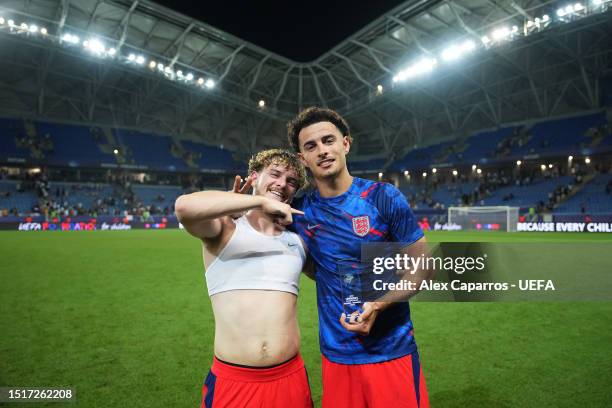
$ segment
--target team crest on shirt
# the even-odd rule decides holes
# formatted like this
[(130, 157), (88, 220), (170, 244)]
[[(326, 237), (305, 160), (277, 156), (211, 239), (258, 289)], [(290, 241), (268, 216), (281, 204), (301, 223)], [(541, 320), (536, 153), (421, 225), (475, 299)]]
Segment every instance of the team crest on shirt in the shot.
[(352, 218), (352, 224), (353, 230), (355, 234), (361, 237), (363, 237), (369, 233), (370, 229), (370, 223), (369, 216), (361, 216), (357, 217)]

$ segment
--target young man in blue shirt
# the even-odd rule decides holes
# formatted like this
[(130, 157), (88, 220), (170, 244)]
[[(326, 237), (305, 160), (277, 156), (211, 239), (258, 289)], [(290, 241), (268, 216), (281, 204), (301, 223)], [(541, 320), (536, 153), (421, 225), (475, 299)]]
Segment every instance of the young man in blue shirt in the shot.
[(418, 354), (408, 302), (365, 302), (361, 307), (361, 313), (347, 317), (343, 310), (343, 278), (342, 265), (360, 262), (362, 243), (400, 242), (414, 248), (425, 245), (425, 238), (404, 196), (393, 185), (352, 177), (348, 171), (346, 159), (352, 140), (347, 122), (336, 112), (329, 109), (313, 107), (302, 111), (288, 125), (289, 142), (303, 163), (310, 171), (316, 188), (292, 205), (306, 214), (295, 218), (294, 226), (307, 245), (315, 264), (321, 352), (323, 361), (323, 407), (346, 408), (402, 406), (400, 407), (429, 407), (429, 402)]

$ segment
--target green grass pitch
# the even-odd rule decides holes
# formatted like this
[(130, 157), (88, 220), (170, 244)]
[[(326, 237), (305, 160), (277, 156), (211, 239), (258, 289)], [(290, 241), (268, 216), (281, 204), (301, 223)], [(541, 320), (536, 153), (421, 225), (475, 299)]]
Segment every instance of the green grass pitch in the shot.
[[(157, 231), (0, 233), (0, 302), (2, 319), (0, 337), (0, 386), (53, 387), (66, 386), (76, 388), (77, 402), (63, 405), (59, 403), (9, 404), (21, 407), (194, 407), (199, 405), (201, 384), (210, 364), (213, 352), (213, 318), (204, 283), (200, 244), (181, 230)], [(412, 306), (416, 332), (432, 407), (612, 407), (612, 302), (550, 303), (444, 303), (414, 302)], [(302, 335), (302, 352), (308, 368), (315, 405), (320, 406), (321, 395), (315, 290), (313, 282), (303, 279), (299, 302), (299, 318)], [(427, 234), (431, 241), (558, 241), (611, 240), (608, 236), (596, 234), (524, 234), (447, 232)]]

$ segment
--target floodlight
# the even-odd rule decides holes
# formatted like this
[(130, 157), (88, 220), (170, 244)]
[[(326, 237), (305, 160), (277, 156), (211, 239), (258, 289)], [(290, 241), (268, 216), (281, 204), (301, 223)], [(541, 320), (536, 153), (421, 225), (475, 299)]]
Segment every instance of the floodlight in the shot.
[(144, 56), (140, 55), (139, 54), (136, 58), (136, 63), (140, 65), (144, 64), (145, 60)]
[(591, 160), (591, 159), (587, 157), (585, 160), (586, 165), (587, 164), (590, 164)]
[(183, 77), (183, 73), (182, 70), (178, 70), (176, 73), (177, 76), (181, 78)]
[(521, 160), (517, 160), (516, 163), (519, 167), (522, 163), (522, 161)]
[(584, 6), (580, 3), (576, 3), (573, 8), (575, 9), (573, 10), (577, 12), (583, 10), (584, 8)]
[(114, 149), (113, 152), (116, 156), (119, 152), (118, 149)]
[(80, 40), (78, 36), (67, 33), (61, 37), (62, 41), (64, 41), (73, 44), (77, 44), (81, 41)]
[(112, 56), (114, 56), (116, 54), (116, 50), (115, 48), (111, 48), (108, 50), (108, 54)]
[(476, 47), (476, 45), (474, 41), (472, 40), (467, 40), (462, 43), (461, 47), (463, 51), (468, 52), (473, 51)]
[(477, 170), (478, 175), (479, 174), (483, 173), (482, 172), (482, 171), (479, 167)]
[(509, 35), (510, 31), (507, 27), (503, 27), (493, 31), (492, 35), (494, 40), (498, 40), (498, 41), (503, 39)]
[(29, 31), (32, 33), (34, 33), (38, 32), (39, 29), (38, 28), (36, 25), (32, 25), (29, 27)]
[(485, 36), (482, 37), (481, 40), (485, 45), (489, 44), (491, 41), (489, 37), (485, 35)]
[(529, 20), (528, 22), (527, 20), (527, 27), (529, 28), (533, 26), (534, 25), (534, 21)]
[(427, 172), (423, 172), (422, 175), (424, 179), (427, 175)]
[(568, 157), (569, 162), (570, 161), (573, 160), (573, 156), (571, 155), (569, 156)]
[(472, 166), (472, 170), (476, 170), (477, 166), (478, 165), (473, 164)]
[(128, 59), (130, 61), (134, 61), (136, 58), (135, 54), (129, 54)]
[(207, 79), (209, 80), (206, 80), (205, 85), (208, 89), (211, 89), (215, 87), (215, 81), (211, 79)]
[(96, 53), (100, 53), (104, 52), (105, 48), (103, 44), (99, 40), (95, 39), (89, 41), (89, 47), (88, 47), (90, 51)]
[(435, 168), (433, 168), (432, 171), (433, 174), (436, 174), (437, 173), (437, 169)]
[(165, 66), (161, 63), (158, 63), (157, 66), (158, 69), (163, 71), (164, 67)]
[(149, 64), (149, 68), (154, 69), (157, 65), (157, 63), (153, 60), (151, 60)]
[(573, 5), (569, 5), (565, 7), (565, 10), (566, 14), (570, 14), (574, 12), (574, 8)]
[(512, 28), (512, 33), (517, 33), (519, 29), (518, 30), (518, 26), (514, 25)]
[(193, 75), (192, 73), (188, 73), (186, 76), (186, 79), (189, 81), (193, 80)]
[(546, 14), (542, 17), (542, 21), (545, 22), (549, 21), (550, 18), (548, 14)]
[(262, 98), (262, 100), (259, 100), (258, 105), (260, 108), (264, 108), (265, 106), (265, 102)]
[(453, 170), (452, 172), (453, 176), (457, 176), (458, 174), (457, 170)]
[(404, 176), (408, 176), (409, 175), (409, 171), (407, 170), (404, 171)]
[(455, 46), (451, 46), (447, 48), (442, 52), (442, 58), (447, 61), (455, 60), (455, 59), (459, 58), (461, 54), (461, 50), (457, 47)]
[(383, 86), (379, 84), (378, 86), (377, 84), (377, 92), (378, 94), (382, 94), (383, 92)]
[(382, 178), (383, 177), (383, 173), (381, 172), (379, 172), (378, 175), (379, 178)]
[(40, 29), (41, 34), (46, 35), (47, 35), (48, 32), (46, 28), (44, 27)]
[(5, 21), (4, 17), (0, 17), (0, 25), (2, 25), (6, 22)]
[(542, 171), (546, 170), (546, 165), (543, 164), (540, 166)]
[(22, 23), (20, 26), (21, 29), (24, 30), (28, 30), (28, 25), (26, 23)]
[(201, 78), (198, 78), (197, 82), (199, 85), (203, 85), (204, 83), (204, 79), (200, 77)]
[(560, 17), (564, 17), (566, 13), (564, 9), (562, 8), (561, 8), (557, 10), (556, 14)]
[(14, 28), (15, 23), (14, 25), (14, 20), (10, 19), (8, 21), (8, 26), (12, 28), (13, 26)]

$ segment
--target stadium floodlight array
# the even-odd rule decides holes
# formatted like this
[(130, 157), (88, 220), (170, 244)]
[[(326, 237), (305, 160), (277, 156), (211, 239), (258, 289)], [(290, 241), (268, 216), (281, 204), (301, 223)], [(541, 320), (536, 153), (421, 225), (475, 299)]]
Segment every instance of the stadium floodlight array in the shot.
[(96, 57), (115, 61), (133, 68), (148, 67), (151, 72), (160, 75), (169, 80), (208, 90), (215, 88), (216, 82), (212, 77), (199, 76), (196, 80), (196, 75), (192, 72), (185, 72), (179, 68), (175, 68), (171, 61), (166, 65), (161, 61), (148, 57), (145, 53), (127, 46), (122, 47), (108, 46), (105, 42), (110, 43), (117, 42), (109, 38), (105, 40), (99, 36), (91, 35), (85, 35), (83, 40), (71, 30), (58, 31), (55, 35), (51, 35), (46, 27), (24, 22), (16, 23), (13, 19), (0, 16), (0, 31), (5, 31), (13, 35), (19, 35), (28, 38), (39, 38), (53, 42), (60, 46), (68, 48), (75, 49), (80, 46), (89, 54)]
[[(498, 27), (485, 34), (476, 42), (469, 39), (459, 43), (451, 45), (443, 49), (438, 54), (440, 59), (447, 63), (452, 63), (480, 49), (488, 49), (514, 40), (518, 38), (525, 37), (548, 28), (552, 24), (561, 24), (577, 20), (592, 14), (606, 12), (612, 5), (612, 0), (591, 0), (587, 3), (578, 2), (569, 4), (563, 3), (552, 16), (548, 14), (544, 14), (533, 19), (523, 21), (522, 29), (518, 25)], [(433, 71), (438, 64), (438, 58), (430, 55), (426, 57), (417, 57), (415, 61), (405, 68), (400, 69), (392, 79), (393, 83), (402, 82)]]
[(448, 207), (448, 224), (459, 225), (462, 230), (493, 231), (499, 231), (516, 232), (519, 218), (519, 208), (506, 206), (481, 206), (477, 207)]

